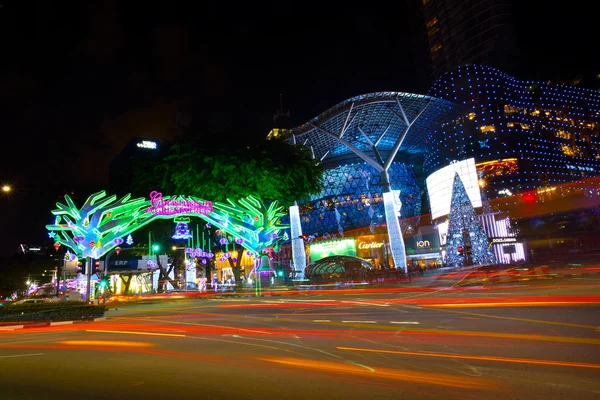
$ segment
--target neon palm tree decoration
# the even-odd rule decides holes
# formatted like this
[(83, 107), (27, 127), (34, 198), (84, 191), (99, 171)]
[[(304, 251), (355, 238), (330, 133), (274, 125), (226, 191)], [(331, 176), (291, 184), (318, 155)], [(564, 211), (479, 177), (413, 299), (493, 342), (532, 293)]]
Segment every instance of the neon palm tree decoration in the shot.
[(265, 249), (273, 246), (283, 239), (280, 231), (289, 227), (289, 225), (281, 224), (279, 219), (285, 215), (284, 207), (279, 205), (278, 201), (274, 201), (268, 206), (259, 198), (253, 196), (249, 196), (236, 201), (228, 199), (229, 204), (223, 203), (214, 203), (214, 213), (205, 217), (206, 220), (235, 237), (242, 239), (243, 246), (257, 255)]
[(65, 204), (56, 203), (58, 208), (51, 213), (56, 216), (55, 224), (45, 226), (49, 230), (57, 233), (54, 237), (55, 242), (69, 247), (81, 257), (91, 257), (96, 259), (102, 256), (122, 242), (122, 237), (143, 226), (155, 219), (154, 215), (145, 211), (148, 207), (150, 202), (142, 198), (131, 200), (129, 194), (117, 201), (117, 195), (106, 197), (106, 191), (101, 191), (90, 196), (81, 208), (77, 208), (69, 196), (65, 194)]

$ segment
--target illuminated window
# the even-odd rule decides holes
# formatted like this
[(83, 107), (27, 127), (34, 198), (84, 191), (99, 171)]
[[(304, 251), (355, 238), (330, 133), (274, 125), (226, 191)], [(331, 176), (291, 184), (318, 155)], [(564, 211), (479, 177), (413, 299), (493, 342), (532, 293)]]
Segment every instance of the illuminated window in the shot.
[(522, 129), (529, 130), (530, 128), (531, 127), (527, 124), (522, 123), (520, 124)]
[(572, 147), (567, 145), (560, 146), (563, 153), (564, 154), (568, 156), (572, 156), (572, 157), (580, 155), (581, 150), (579, 147), (575, 146)]
[(436, 42), (433, 47), (432, 46), (431, 52), (434, 53), (438, 51), (442, 48), (442, 46), (441, 42)]
[(482, 133), (491, 132), (495, 132), (495, 126), (491, 125), (482, 125), (484, 126), (480, 126), (479, 128)]
[(468, 119), (471, 120), (473, 120), (475, 118), (475, 114), (474, 112), (470, 112), (468, 115)]
[(512, 122), (508, 122), (507, 125), (507, 127), (511, 128), (514, 127), (514, 123)]
[(504, 105), (504, 112), (507, 114), (517, 113), (519, 111), (516, 108), (509, 105)]
[(438, 21), (437, 17), (434, 16), (431, 20), (428, 21), (426, 25), (427, 29), (429, 29), (438, 23)]
[(571, 134), (569, 132), (565, 132), (565, 131), (560, 130), (556, 132), (555, 136), (559, 138), (568, 139), (572, 138), (571, 137)]

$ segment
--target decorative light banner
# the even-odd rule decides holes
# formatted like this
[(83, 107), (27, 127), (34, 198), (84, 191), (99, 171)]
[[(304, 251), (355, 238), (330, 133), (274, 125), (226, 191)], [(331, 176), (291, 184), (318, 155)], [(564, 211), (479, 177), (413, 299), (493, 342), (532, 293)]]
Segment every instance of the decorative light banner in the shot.
[[(266, 204), (259, 198), (252, 196), (234, 201), (230, 200), (226, 203), (214, 203), (189, 196), (163, 197), (161, 193), (156, 191), (152, 192), (151, 199), (132, 199), (129, 194), (120, 199), (113, 195), (107, 197), (106, 192), (102, 191), (91, 195), (81, 207), (77, 206), (69, 196), (65, 194), (63, 203), (56, 203), (57, 208), (52, 211), (54, 223), (46, 226), (57, 250), (62, 245), (67, 247), (80, 259), (87, 257), (98, 259), (123, 243), (133, 244), (132, 232), (158, 219), (172, 219), (184, 221), (191, 216), (198, 217), (206, 222), (207, 226), (214, 226), (221, 230), (239, 245), (256, 255), (268, 249), (277, 248), (280, 241), (288, 237), (283, 230), (290, 226), (281, 223), (280, 218), (284, 215), (283, 208), (275, 201)], [(184, 223), (179, 226), (177, 234), (186, 237), (186, 228)]]
[(154, 215), (169, 216), (173, 215), (186, 214), (207, 215), (213, 212), (213, 203), (209, 201), (200, 202), (192, 199), (186, 199), (180, 196), (178, 197), (163, 199), (162, 193), (153, 190), (150, 194), (151, 205), (146, 211)]
[(323, 258), (336, 255), (356, 256), (356, 246), (355, 239), (344, 239), (335, 241), (323, 242), (315, 243), (310, 245), (310, 257), (312, 263)]

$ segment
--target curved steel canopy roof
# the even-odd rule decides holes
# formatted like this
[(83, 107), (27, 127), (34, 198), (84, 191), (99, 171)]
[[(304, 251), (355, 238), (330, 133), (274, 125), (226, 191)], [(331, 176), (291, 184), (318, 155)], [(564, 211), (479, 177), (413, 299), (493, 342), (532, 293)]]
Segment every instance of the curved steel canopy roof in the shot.
[[(411, 155), (425, 152), (427, 136), (435, 127), (439, 120), (451, 114), (458, 106), (448, 101), (429, 96), (398, 92), (376, 92), (353, 97), (334, 106), (306, 123), (288, 131), (285, 136), (288, 140), (305, 145), (313, 151), (314, 156), (322, 161), (350, 155), (358, 155), (365, 160), (358, 152), (370, 155), (377, 163), (383, 165), (386, 161), (377, 155), (391, 154), (395, 156), (397, 151)], [(406, 130), (406, 136), (402, 138)]]

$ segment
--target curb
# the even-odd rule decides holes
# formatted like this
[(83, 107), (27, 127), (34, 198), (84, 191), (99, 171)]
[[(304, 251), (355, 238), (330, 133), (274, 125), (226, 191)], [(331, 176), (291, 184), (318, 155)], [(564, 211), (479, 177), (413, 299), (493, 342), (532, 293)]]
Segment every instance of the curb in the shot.
[(54, 326), (69, 325), (81, 323), (86, 323), (103, 321), (107, 320), (107, 317), (97, 317), (97, 318), (82, 320), (62, 321), (48, 322), (40, 324), (20, 325), (0, 326), (0, 331), (12, 331), (21, 329), (36, 328)]

